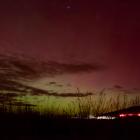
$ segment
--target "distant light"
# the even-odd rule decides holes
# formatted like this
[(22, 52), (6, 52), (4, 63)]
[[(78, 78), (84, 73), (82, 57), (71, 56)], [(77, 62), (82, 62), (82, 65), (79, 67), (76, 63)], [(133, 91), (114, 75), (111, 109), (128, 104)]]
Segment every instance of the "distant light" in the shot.
[(128, 115), (124, 114), (120, 114), (119, 117), (126, 117)]
[(104, 116), (100, 116), (96, 118), (99, 120), (111, 120), (116, 119), (116, 117)]
[(136, 114), (128, 114), (128, 116), (134, 116)]
[[(96, 117), (92, 115), (88, 115), (90, 116), (84, 119), (90, 119), (103, 120), (113, 120), (117, 118), (118, 117), (104, 116), (98, 116)], [(130, 114), (119, 114), (119, 117), (122, 118), (127, 117), (131, 117), (135, 116), (140, 117), (140, 113), (136, 114), (128, 113)], [(72, 117), (75, 119), (79, 119), (79, 117)]]
[(92, 115), (89, 115), (89, 119), (93, 119), (102, 120), (111, 120), (116, 119), (116, 117), (104, 116), (100, 116), (96, 117)]
[(126, 117), (131, 117), (136, 116), (140, 117), (140, 113), (136, 114), (135, 114), (129, 113), (131, 114), (119, 114), (119, 117), (123, 117), (121, 118)]
[(138, 114), (136, 115), (140, 117), (140, 113)]

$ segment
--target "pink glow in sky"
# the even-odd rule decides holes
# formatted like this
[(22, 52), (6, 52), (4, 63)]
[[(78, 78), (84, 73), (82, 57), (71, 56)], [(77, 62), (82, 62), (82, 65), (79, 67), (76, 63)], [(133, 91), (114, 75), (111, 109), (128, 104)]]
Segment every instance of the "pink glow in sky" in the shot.
[(133, 2), (133, 5), (129, 0), (126, 2), (115, 0), (101, 0), (100, 2), (95, 0), (73, 0), (69, 1), (65, 0), (60, 1), (58, 0), (12, 0), (13, 1), (4, 0), (0, 2), (0, 52), (19, 52), (28, 56), (42, 59), (45, 61), (49, 60), (62, 62), (68, 64), (87, 63), (91, 64), (96, 63), (105, 66), (104, 70), (91, 73), (82, 75), (80, 74), (74, 74), (70, 76), (66, 75), (59, 78), (53, 79), (53, 81), (58, 80), (66, 82), (64, 83), (77, 84), (81, 88), (91, 89), (93, 87), (97, 88), (111, 87), (117, 84), (129, 88), (140, 88), (140, 42), (139, 38), (140, 34), (140, 20), (139, 13), (140, 15), (139, 2)]

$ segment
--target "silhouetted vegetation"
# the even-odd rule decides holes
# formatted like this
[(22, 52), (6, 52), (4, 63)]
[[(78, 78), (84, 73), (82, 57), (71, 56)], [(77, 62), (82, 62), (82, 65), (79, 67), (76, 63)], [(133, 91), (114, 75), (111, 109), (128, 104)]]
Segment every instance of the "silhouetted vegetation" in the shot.
[[(1, 112), (14, 113), (34, 113), (41, 114), (45, 116), (54, 118), (59, 116), (69, 118), (77, 117), (78, 118), (87, 118), (91, 115), (96, 116), (106, 113), (123, 109), (133, 106), (137, 106), (140, 105), (140, 100), (139, 96), (136, 96), (136, 97), (132, 99), (127, 99), (129, 98), (125, 95), (119, 95), (115, 98), (109, 97), (108, 99), (106, 96), (103, 89), (97, 97), (95, 100), (95, 98), (92, 94), (91, 96), (90, 93), (85, 94), (85, 95), (89, 94), (89, 96), (83, 97), (79, 91), (79, 89), (76, 95), (75, 93), (76, 99), (67, 105), (62, 107), (60, 102), (60, 104), (58, 105), (53, 104), (49, 105), (50, 104), (46, 105), (45, 109), (42, 111), (35, 105), (27, 103), (21, 102), (19, 102), (15, 100), (11, 100), (10, 101), (11, 97), (17, 96), (14, 94), (9, 94), (12, 96), (5, 96), (8, 94), (3, 95), (1, 94), (0, 100), (1, 98), (0, 105), (0, 110)], [(48, 97), (48, 101), (49, 103), (49, 99)]]

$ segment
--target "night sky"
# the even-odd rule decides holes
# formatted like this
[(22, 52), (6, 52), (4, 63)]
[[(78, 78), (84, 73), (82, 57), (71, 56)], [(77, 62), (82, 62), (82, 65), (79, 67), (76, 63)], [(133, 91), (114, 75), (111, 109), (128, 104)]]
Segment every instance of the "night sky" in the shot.
[[(50, 88), (53, 90), (66, 92), (67, 91), (73, 91), (79, 88), (82, 90), (89, 91), (95, 89), (109, 88), (115, 85), (119, 85), (126, 88), (140, 88), (140, 38), (140, 5), (139, 1), (131, 0), (53, 0), (0, 0), (0, 53), (11, 53), (23, 54), (27, 57), (33, 57), (45, 61), (53, 61), (52, 65), (57, 63), (62, 63), (66, 72), (62, 74), (57, 74), (51, 77), (44, 76), (37, 80), (31, 81), (31, 85), (45, 89)], [(48, 82), (54, 82), (50, 87), (46, 86)], [(70, 66), (74, 68), (70, 71), (68, 71)], [(97, 66), (97, 68), (92, 68), (90, 66)], [(83, 66), (88, 67), (87, 69), (83, 69)], [(62, 67), (58, 64), (57, 67), (61, 68)], [(79, 66), (77, 71), (76, 65)], [(93, 71), (89, 71), (90, 67), (92, 70)], [(81, 71), (85, 71), (82, 74)]]

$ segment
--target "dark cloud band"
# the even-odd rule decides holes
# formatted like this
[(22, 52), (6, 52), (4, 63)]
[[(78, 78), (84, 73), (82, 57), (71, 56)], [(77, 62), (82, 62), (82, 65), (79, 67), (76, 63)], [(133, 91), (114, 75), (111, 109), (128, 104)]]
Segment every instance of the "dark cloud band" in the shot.
[(70, 64), (63, 63), (51, 61), (47, 62), (38, 61), (33, 58), (27, 58), (11, 56), (2, 56), (1, 54), (0, 59), (0, 77), (4, 79), (6, 78), (11, 79), (15, 78), (17, 79), (32, 80), (38, 78), (44, 77), (45, 76), (47, 77), (65, 74), (72, 74), (81, 73), (94, 72), (99, 71), (104, 69), (104, 66), (103, 66), (99, 64), (87, 64), (83, 63), (77, 64), (76, 63)]

